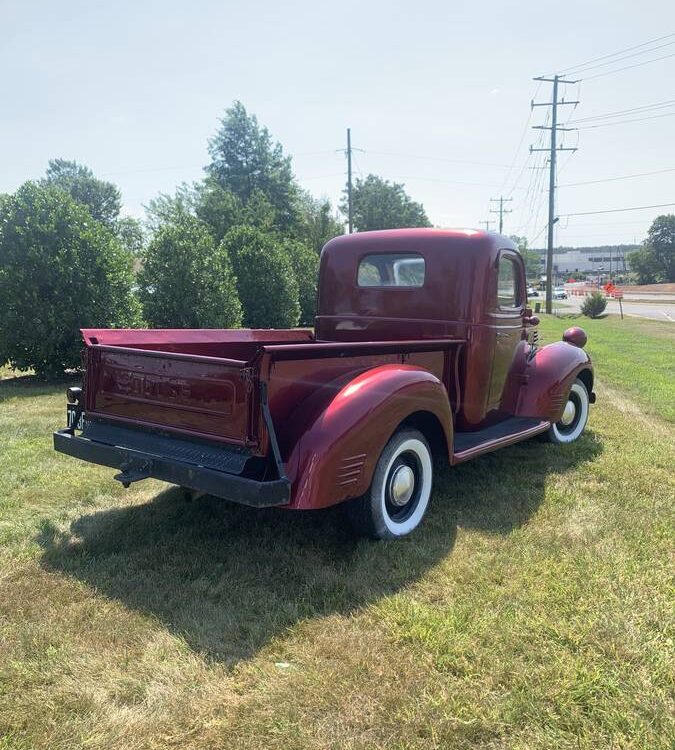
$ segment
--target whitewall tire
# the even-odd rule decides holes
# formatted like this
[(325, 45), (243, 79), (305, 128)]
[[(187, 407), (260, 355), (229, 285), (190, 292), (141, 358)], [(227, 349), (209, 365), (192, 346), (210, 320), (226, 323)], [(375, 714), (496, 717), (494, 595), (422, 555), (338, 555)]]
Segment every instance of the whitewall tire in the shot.
[(557, 444), (565, 444), (572, 443), (580, 437), (586, 426), (589, 414), (589, 396), (586, 387), (582, 381), (578, 379), (572, 384), (560, 421), (553, 423), (546, 434), (550, 441)]
[(357, 531), (377, 539), (397, 539), (410, 533), (420, 524), (426, 513), (429, 503), (433, 479), (433, 467), (431, 451), (425, 438), (419, 431), (412, 429), (403, 429), (395, 433), (383, 450), (376, 467), (370, 489), (365, 495), (352, 501), (349, 506), (350, 518)]

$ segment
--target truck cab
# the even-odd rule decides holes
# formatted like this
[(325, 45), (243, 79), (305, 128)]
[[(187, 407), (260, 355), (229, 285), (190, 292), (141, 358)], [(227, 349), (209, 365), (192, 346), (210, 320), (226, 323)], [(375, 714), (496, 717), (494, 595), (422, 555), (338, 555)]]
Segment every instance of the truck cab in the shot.
[(534, 328), (538, 321), (527, 306), (524, 263), (512, 241), (499, 235), (473, 230), (403, 229), (339, 237), (328, 243), (322, 252), (316, 330), (317, 340), (344, 342), (387, 340), (423, 340), (457, 338), (465, 342), (457, 361), (456, 429), (472, 431), (518, 412), (519, 385), (528, 367), (528, 355), (533, 352)]
[(561, 445), (581, 436), (594, 398), (592, 365), (583, 347), (587, 338), (580, 328), (566, 330), (562, 341), (539, 348), (536, 338), (537, 319), (527, 305), (524, 264), (512, 241), (497, 234), (461, 229), (399, 229), (341, 236), (329, 241), (321, 253), (315, 330), (84, 330), (86, 369), (83, 390), (71, 395), (69, 427), (54, 434), (56, 450), (121, 469), (116, 478), (126, 485), (152, 475), (196, 491), (250, 504), (311, 510), (345, 502), (356, 529), (377, 538), (397, 538), (411, 532), (423, 519), (431, 496), (434, 454), (453, 465), (540, 434)]

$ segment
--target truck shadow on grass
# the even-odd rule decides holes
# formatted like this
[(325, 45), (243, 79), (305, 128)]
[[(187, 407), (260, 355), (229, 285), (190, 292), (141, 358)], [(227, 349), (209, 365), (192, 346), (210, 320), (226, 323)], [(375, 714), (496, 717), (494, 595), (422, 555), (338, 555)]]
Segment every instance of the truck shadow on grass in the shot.
[(166, 489), (148, 503), (106, 510), (79, 517), (65, 533), (49, 523), (40, 534), (43, 567), (80, 579), (101, 594), (154, 617), (206, 658), (232, 664), (253, 655), (273, 638), (300, 620), (353, 611), (418, 580), (428, 569), (452, 552), (459, 528), (474, 528), (490, 534), (506, 534), (529, 520), (542, 502), (547, 480), (553, 474), (568, 472), (601, 452), (601, 443), (589, 432), (576, 444), (562, 448), (531, 441), (478, 459), (463, 466), (439, 469), (428, 519), (411, 537), (397, 542), (379, 543), (352, 537), (341, 508), (303, 513), (250, 509), (211, 498), (186, 503), (179, 489)]

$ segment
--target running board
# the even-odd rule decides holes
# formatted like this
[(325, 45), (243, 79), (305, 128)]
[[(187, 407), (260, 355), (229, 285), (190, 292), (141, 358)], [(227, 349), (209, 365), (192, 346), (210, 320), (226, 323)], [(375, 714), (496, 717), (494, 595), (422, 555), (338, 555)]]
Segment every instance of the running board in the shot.
[(463, 432), (455, 434), (453, 457), (453, 464), (460, 463), (480, 455), (527, 439), (545, 431), (550, 427), (550, 421), (521, 417), (511, 417), (499, 423), (475, 432)]

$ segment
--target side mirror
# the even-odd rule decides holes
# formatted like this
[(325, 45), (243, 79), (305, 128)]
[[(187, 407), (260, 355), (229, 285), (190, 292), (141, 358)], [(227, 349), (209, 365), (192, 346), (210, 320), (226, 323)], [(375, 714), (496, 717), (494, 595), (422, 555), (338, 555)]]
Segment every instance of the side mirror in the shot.
[(540, 323), (540, 319), (537, 315), (532, 315), (525, 318), (524, 319), (524, 323), (529, 326), (536, 326)]

